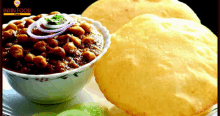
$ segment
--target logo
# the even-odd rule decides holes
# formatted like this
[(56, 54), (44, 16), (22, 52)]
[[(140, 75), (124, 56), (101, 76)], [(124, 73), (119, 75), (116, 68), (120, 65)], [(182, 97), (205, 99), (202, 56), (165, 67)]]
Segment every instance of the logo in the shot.
[(18, 7), (19, 7), (20, 3), (21, 4), (20, 0), (15, 0), (14, 3), (15, 6)]
[(31, 15), (31, 9), (29, 8), (17, 8), (20, 6), (21, 2), (20, 0), (14, 0), (14, 4), (16, 8), (3, 8), (3, 15), (6, 16), (27, 16)]

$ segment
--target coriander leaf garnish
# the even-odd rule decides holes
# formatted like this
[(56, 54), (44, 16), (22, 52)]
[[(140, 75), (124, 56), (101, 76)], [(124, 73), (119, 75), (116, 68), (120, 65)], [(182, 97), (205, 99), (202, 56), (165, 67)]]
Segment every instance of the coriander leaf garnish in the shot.
[(64, 22), (65, 18), (64, 19), (63, 15), (54, 15), (53, 17), (49, 18), (45, 18), (45, 20), (46, 20), (48, 24), (55, 25), (63, 24), (65, 21)]

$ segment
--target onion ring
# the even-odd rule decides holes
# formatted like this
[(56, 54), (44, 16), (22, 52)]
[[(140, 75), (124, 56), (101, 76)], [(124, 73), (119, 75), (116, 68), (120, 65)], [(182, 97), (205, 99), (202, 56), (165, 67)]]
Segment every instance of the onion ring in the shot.
[(30, 25), (29, 26), (27, 30), (28, 35), (31, 37), (38, 39), (42, 39), (51, 38), (58, 35), (62, 33), (68, 28), (72, 25), (73, 25), (73, 21), (64, 28), (62, 28), (62, 30), (54, 34), (45, 36), (39, 36), (35, 35), (31, 32), (33, 28), (37, 25), (37, 22), (35, 22)]

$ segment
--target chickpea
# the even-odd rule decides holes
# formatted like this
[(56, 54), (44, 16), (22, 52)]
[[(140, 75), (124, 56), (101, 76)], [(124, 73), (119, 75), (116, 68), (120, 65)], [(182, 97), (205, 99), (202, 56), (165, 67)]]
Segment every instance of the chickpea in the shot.
[(66, 53), (64, 49), (60, 47), (55, 47), (53, 50), (53, 54), (54, 54), (63, 58), (64, 56), (65, 58)]
[(57, 71), (57, 72), (61, 72), (65, 71), (65, 69), (66, 67), (64, 63), (60, 61), (58, 61), (55, 66), (55, 67)]
[(82, 56), (88, 60), (89, 61), (93, 61), (91, 60), (95, 59), (96, 55), (95, 57), (95, 54), (89, 51), (85, 51), (87, 52), (83, 52), (82, 55)]
[(12, 22), (16, 25), (23, 23), (23, 21), (21, 20), (17, 20), (19, 21)]
[(56, 11), (51, 12), (49, 15), (61, 14), (59, 13), (61, 12)]
[(83, 23), (81, 23), (80, 26), (81, 27), (86, 31), (84, 32), (90, 33), (91, 31), (91, 25), (89, 23), (85, 22)]
[(48, 46), (46, 47), (47, 51), (47, 54), (53, 54), (53, 48)]
[(50, 64), (49, 64), (45, 67), (47, 68), (49, 73), (53, 73), (54, 71), (54, 66)]
[(57, 60), (55, 66), (57, 69), (57, 66), (63, 68), (64, 68), (64, 67), (63, 63), (59, 60)]
[(78, 36), (79, 38), (80, 36), (85, 34), (85, 32), (83, 28), (78, 26), (76, 26), (68, 28), (68, 30), (69, 32), (74, 34)]
[(86, 37), (82, 39), (82, 43), (86, 43), (87, 44), (95, 42), (93, 41), (95, 40), (91, 37)]
[(29, 53), (25, 56), (24, 60), (27, 62), (33, 62), (33, 60), (35, 57), (36, 56), (30, 53)]
[(35, 43), (36, 43), (40, 40), (30, 37), (29, 37), (30, 42)]
[(5, 29), (6, 31), (10, 29), (15, 30), (13, 31), (17, 31), (17, 29), (18, 29), (16, 25), (12, 23), (11, 23), (7, 25)]
[(26, 21), (25, 26), (26, 28), (31, 24), (35, 21), (34, 20), (29, 18), (24, 20)]
[(72, 60), (73, 60), (73, 58), (69, 56), (70, 57), (65, 57), (65, 60), (69, 62)]
[(56, 39), (60, 41), (66, 39), (67, 37), (67, 35), (61, 35), (56, 38)]
[(27, 36), (27, 28), (22, 28), (22, 31), (21, 29), (20, 34), (26, 34)]
[(71, 60), (68, 64), (70, 67), (75, 68), (79, 67), (77, 63), (73, 60)]
[(34, 64), (39, 68), (45, 68), (47, 65), (46, 58), (45, 58), (42, 56), (36, 56), (33, 60)]
[(8, 30), (3, 32), (4, 38), (4, 39), (13, 38), (15, 37), (15, 33), (17, 33), (13, 30), (11, 29)]
[(48, 38), (47, 39), (47, 44), (48, 42), (49, 46), (54, 47), (58, 46), (58, 41), (56, 39)]
[(30, 18), (35, 21), (37, 21), (40, 17), (41, 19), (42, 15), (38, 15)]
[(73, 43), (74, 42), (70, 42), (66, 43), (63, 47), (66, 52), (71, 54), (72, 52), (73, 51), (77, 49)]
[(25, 34), (19, 34), (21, 35), (17, 35), (18, 44), (19, 43), (24, 43), (28, 42), (28, 38), (30, 38)]
[(80, 46), (81, 44), (81, 39), (79, 39), (79, 38), (72, 35), (71, 36), (69, 35), (70, 42), (71, 40), (76, 46)]
[(11, 45), (10, 52), (10, 53), (13, 57), (18, 58), (23, 57), (23, 50), (22, 46), (16, 44), (12, 46)]
[(65, 65), (69, 64), (67, 63), (69, 62), (64, 60), (63, 62)]
[(56, 38), (59, 42), (59, 45), (63, 45), (67, 43), (68, 41), (68, 36), (66, 35), (61, 35)]
[(41, 41), (37, 42), (34, 46), (34, 48), (38, 50), (43, 52), (44, 51), (46, 50), (46, 45), (47, 45), (44, 41)]
[(32, 28), (32, 33), (36, 35), (44, 35), (44, 32), (41, 31), (36, 28), (34, 28), (33, 30)]
[(16, 26), (20, 29), (23, 29), (25, 27), (24, 24), (19, 24)]

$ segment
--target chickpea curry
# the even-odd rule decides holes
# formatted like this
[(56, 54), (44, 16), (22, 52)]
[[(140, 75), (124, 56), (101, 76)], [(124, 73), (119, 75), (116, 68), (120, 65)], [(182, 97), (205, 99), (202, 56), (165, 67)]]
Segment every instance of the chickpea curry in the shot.
[[(46, 18), (42, 15), (39, 15), (22, 20), (16, 21), (7, 25), (6, 27), (3, 27), (2, 34), (2, 55), (3, 67), (7, 69), (15, 71), (20, 73), (31, 74), (49, 74), (62, 72), (73, 69), (77, 68), (90, 62), (96, 58), (102, 51), (103, 46), (104, 42), (103, 36), (99, 29), (89, 22), (79, 17), (69, 15), (59, 18), (63, 20), (60, 24), (59, 20), (53, 18), (58, 15), (63, 16), (58, 12), (51, 12)], [(46, 19), (45, 22), (49, 20), (50, 24), (48, 24), (42, 22)], [(57, 23), (52, 24), (53, 21)], [(68, 18), (64, 18), (68, 16)]]

